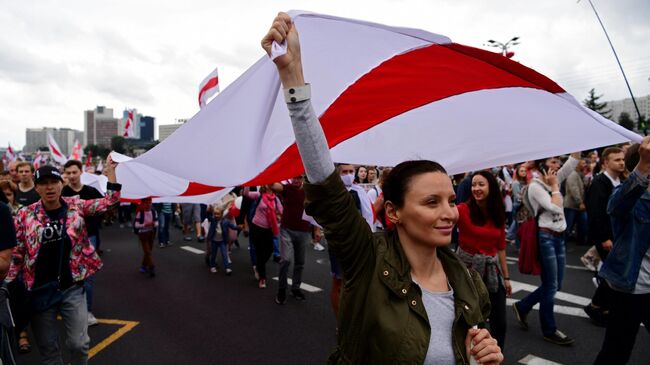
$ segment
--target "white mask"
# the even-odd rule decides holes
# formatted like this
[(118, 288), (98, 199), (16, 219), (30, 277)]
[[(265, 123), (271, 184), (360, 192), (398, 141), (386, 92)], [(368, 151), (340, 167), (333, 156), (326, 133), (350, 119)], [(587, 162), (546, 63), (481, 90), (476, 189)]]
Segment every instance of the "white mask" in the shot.
[(347, 174), (345, 175), (341, 175), (341, 178), (345, 186), (349, 188), (350, 187), (353, 185), (354, 179), (354, 174)]

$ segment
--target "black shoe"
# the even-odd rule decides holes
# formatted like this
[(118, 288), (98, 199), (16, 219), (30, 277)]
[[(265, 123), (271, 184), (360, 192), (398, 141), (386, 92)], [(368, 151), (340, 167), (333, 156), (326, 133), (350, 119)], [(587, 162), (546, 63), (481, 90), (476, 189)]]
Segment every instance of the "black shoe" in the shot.
[(603, 310), (600, 308), (595, 307), (589, 304), (582, 308), (592, 321), (592, 322), (598, 326), (603, 327), (607, 327), (608, 312)]
[(575, 340), (569, 337), (557, 329), (553, 334), (548, 336), (544, 336), (544, 339), (549, 342), (559, 345), (564, 346), (568, 346), (572, 345), (575, 341)]
[(155, 271), (155, 269), (154, 268), (150, 268), (148, 271), (148, 275), (151, 279), (152, 278), (156, 276)]
[(275, 263), (279, 263), (281, 259), (280, 256), (275, 256), (274, 255), (273, 260)]
[(292, 289), (291, 291), (291, 295), (296, 299), (301, 301), (306, 299), (305, 295), (303, 293), (300, 289)]
[(518, 302), (514, 303), (512, 307), (516, 318), (518, 322), (522, 329), (527, 330), (528, 330), (527, 315), (523, 315), (520, 311), (517, 306)]
[(275, 298), (276, 305), (277, 304), (282, 305), (286, 303), (286, 292), (284, 289), (280, 289), (277, 294)]

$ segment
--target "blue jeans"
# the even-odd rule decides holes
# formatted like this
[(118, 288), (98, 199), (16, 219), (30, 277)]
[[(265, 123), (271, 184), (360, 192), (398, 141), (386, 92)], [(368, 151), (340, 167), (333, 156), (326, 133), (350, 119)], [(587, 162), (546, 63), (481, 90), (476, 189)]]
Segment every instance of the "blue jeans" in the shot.
[(553, 310), (555, 293), (560, 290), (564, 274), (566, 260), (565, 247), (565, 242), (563, 236), (555, 236), (547, 232), (540, 232), (538, 237), (539, 258), (541, 266), (541, 286), (517, 303), (518, 309), (525, 315), (531, 311), (533, 306), (539, 302), (540, 308), (539, 312), (542, 331), (545, 336), (551, 335), (557, 330)]
[(216, 263), (217, 250), (220, 249), (224, 267), (226, 268), (230, 268), (230, 263), (228, 259), (227, 243), (224, 241), (211, 241), (211, 247), (209, 259), (209, 265), (211, 268), (217, 266)]
[(64, 291), (61, 303), (41, 313), (33, 314), (31, 318), (31, 324), (41, 357), (41, 363), (48, 365), (64, 365), (58, 339), (59, 331), (59, 325), (57, 319), (57, 312), (61, 315), (65, 331), (65, 345), (70, 352), (70, 361), (72, 365), (87, 364), (90, 341), (87, 330), (88, 318), (83, 286), (74, 285)]
[(158, 215), (159, 221), (158, 231), (159, 242), (161, 245), (169, 242), (170, 232), (169, 234), (169, 229), (172, 217), (172, 213), (161, 213)]
[[(84, 289), (86, 294), (87, 310), (88, 312), (92, 312), (93, 297), (94, 287), (94, 275), (91, 275), (84, 280)], [(92, 246), (97, 249), (98, 240), (99, 236), (89, 236), (89, 240)]]
[(279, 242), (280, 240), (278, 236), (274, 236), (273, 239), (273, 257), (280, 257), (281, 255), (280, 251)]
[(565, 233), (565, 238), (568, 239), (571, 232), (574, 224), (577, 224), (577, 243), (582, 245), (586, 245), (586, 235), (588, 227), (587, 216), (586, 211), (582, 211), (574, 209), (565, 208), (564, 210), (567, 227)]

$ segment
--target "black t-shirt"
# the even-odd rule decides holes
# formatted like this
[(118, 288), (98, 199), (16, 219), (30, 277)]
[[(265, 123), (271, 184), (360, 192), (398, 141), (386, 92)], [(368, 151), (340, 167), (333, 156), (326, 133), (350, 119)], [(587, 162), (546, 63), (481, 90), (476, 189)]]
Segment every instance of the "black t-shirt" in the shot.
[(15, 198), (16, 202), (23, 206), (27, 206), (32, 204), (40, 200), (40, 196), (39, 195), (36, 191), (34, 187), (32, 189), (26, 192), (24, 192), (19, 189), (17, 189), (15, 196)]
[[(81, 190), (75, 191), (69, 186), (65, 186), (62, 190), (62, 196), (67, 197), (75, 196), (79, 195), (80, 199), (87, 200), (95, 199), (103, 197), (100, 192), (96, 189), (92, 187), (87, 185), (83, 185)], [(85, 216), (85, 223), (88, 235), (90, 236), (94, 236), (98, 235), (100, 226), (101, 219), (101, 215), (94, 216)]]
[(12, 248), (16, 246), (16, 235), (14, 222), (11, 209), (9, 206), (2, 202), (0, 202), (0, 251), (7, 249)]
[[(60, 265), (61, 269), (61, 274), (60, 285), (61, 289), (69, 288), (72, 284), (72, 277), (70, 269), (69, 260), (71, 248), (71, 241), (67, 235), (63, 233), (64, 226), (66, 207), (61, 207), (54, 210), (46, 211), (49, 218), (49, 223), (46, 223), (42, 231), (40, 239), (41, 244), (35, 266), (35, 279), (33, 287), (38, 287), (43, 285), (52, 281), (57, 281)], [(63, 251), (61, 251), (61, 245), (63, 245)]]

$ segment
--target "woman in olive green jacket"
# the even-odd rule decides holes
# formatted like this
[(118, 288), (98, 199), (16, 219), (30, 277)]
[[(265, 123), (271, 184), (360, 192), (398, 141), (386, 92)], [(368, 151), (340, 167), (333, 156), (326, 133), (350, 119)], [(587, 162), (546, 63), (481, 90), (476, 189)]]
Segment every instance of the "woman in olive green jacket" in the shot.
[(273, 42), (286, 43), (286, 53), (274, 59), (284, 90), (298, 147), (310, 184), (306, 185), (306, 210), (325, 230), (330, 248), (339, 260), (345, 279), (340, 305), (338, 323), (339, 332), (337, 349), (328, 362), (340, 364), (468, 364), (471, 356), (483, 364), (498, 364), (504, 359), (501, 351), (487, 330), (472, 327), (482, 327), (489, 313), (488, 293), (480, 277), (475, 272), (470, 272), (448, 247), (458, 215), (452, 183), (443, 167), (433, 161), (408, 161), (400, 164), (391, 171), (384, 184), (385, 212), (396, 228), (392, 232), (373, 234), (359, 213), (334, 168), (325, 137), (310, 103), (310, 87), (304, 83), (297, 29), (287, 14), (279, 13), (261, 44), (270, 56)]

